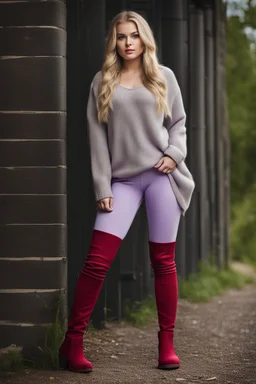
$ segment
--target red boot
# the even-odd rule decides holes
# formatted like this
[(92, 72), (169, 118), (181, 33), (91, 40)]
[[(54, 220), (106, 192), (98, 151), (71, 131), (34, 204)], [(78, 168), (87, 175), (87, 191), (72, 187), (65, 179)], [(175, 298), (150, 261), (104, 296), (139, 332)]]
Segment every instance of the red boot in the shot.
[(175, 369), (179, 368), (180, 364), (180, 361), (178, 357), (175, 352), (173, 342), (173, 332), (167, 331), (160, 331), (158, 332), (159, 350), (159, 363), (158, 368), (161, 369)]
[(67, 335), (66, 335), (64, 340), (59, 351), (59, 363), (60, 367), (65, 369), (69, 369), (76, 372), (83, 373), (87, 373), (93, 371), (93, 365), (85, 357), (83, 351), (83, 337), (71, 338)]
[(59, 350), (60, 360), (60, 365), (65, 364), (65, 368), (69, 368), (70, 370), (83, 373), (92, 371), (93, 367), (91, 363), (84, 357), (83, 348), (83, 338), (84, 332), (104, 282), (105, 277), (122, 241), (119, 237), (99, 230), (93, 230), (89, 253), (83, 269), (80, 274), (76, 287), (68, 328), (63, 342)]
[(178, 292), (178, 286), (175, 259), (175, 250), (176, 242), (168, 243), (158, 243), (149, 241), (149, 246), (151, 263), (154, 271), (155, 279), (155, 293), (158, 315), (158, 319), (160, 331), (158, 333), (159, 369), (175, 369), (180, 367), (180, 361), (174, 350), (173, 339), (177, 308)]

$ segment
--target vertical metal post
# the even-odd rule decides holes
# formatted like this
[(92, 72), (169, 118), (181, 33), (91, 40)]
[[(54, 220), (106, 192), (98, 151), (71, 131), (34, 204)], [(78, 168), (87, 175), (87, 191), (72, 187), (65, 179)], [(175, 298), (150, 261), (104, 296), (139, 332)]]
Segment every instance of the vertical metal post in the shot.
[[(181, 88), (184, 99), (186, 102), (187, 89), (186, 78), (185, 74), (186, 70), (186, 64), (185, 62), (187, 46), (186, 41), (187, 41), (187, 37), (185, 33), (186, 29), (184, 27), (184, 3), (178, 0), (174, 1), (162, 0), (162, 7), (162, 63), (171, 68), (174, 72)], [(177, 253), (176, 258), (177, 268), (180, 276), (184, 277), (186, 273), (186, 252), (185, 221), (182, 217), (181, 220), (177, 241)]]
[(217, 176), (216, 191), (216, 207), (217, 229), (217, 263), (219, 268), (223, 267), (227, 262), (229, 247), (228, 242), (229, 237), (228, 232), (229, 222), (228, 224), (229, 216), (229, 142), (227, 129), (226, 116), (225, 88), (223, 88), (225, 69), (225, 6), (223, 5), (221, 0), (216, 0), (214, 12), (215, 20), (215, 82), (216, 124), (216, 158), (215, 167)]
[(194, 234), (190, 250), (192, 252), (190, 260), (191, 262), (190, 268), (191, 272), (195, 271), (196, 267), (195, 263), (199, 260), (208, 258), (208, 243), (207, 234), (208, 212), (207, 189), (206, 162), (206, 155), (205, 108), (205, 79), (204, 81), (205, 71), (204, 32), (204, 21), (203, 10), (192, 5), (190, 16), (190, 108), (190, 140), (191, 150), (189, 159), (192, 173), (195, 179), (196, 186), (189, 218), (192, 222), (191, 223), (194, 227)]
[(215, 150), (216, 146), (215, 139), (215, 108), (214, 87), (215, 89), (214, 80), (214, 42), (213, 19), (214, 15), (213, 10), (209, 5), (205, 11), (205, 69), (206, 73), (205, 94), (205, 104), (206, 132), (207, 130), (206, 140), (207, 158), (206, 156), (207, 174), (208, 183), (209, 203), (209, 248), (213, 257), (216, 253), (216, 212), (215, 208), (216, 204), (215, 191), (216, 180), (215, 161), (216, 152)]

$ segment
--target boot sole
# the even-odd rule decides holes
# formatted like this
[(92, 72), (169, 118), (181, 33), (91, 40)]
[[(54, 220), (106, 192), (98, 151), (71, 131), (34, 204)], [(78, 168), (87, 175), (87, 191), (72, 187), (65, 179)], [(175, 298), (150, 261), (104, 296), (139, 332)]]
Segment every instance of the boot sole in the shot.
[(80, 373), (89, 373), (93, 371), (92, 369), (82, 370), (75, 370), (69, 367), (68, 366), (68, 370), (73, 372)]
[(172, 370), (180, 368), (180, 365), (178, 364), (167, 364), (165, 365), (160, 365), (156, 368), (160, 369), (167, 370)]

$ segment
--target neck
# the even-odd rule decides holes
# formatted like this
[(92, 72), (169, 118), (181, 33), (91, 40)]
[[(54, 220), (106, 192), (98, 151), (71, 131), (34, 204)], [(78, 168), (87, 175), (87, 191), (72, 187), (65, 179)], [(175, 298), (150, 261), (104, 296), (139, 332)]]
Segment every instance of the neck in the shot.
[(140, 72), (142, 68), (141, 58), (139, 55), (139, 57), (131, 61), (125, 60), (123, 62), (123, 66), (122, 68), (124, 72)]

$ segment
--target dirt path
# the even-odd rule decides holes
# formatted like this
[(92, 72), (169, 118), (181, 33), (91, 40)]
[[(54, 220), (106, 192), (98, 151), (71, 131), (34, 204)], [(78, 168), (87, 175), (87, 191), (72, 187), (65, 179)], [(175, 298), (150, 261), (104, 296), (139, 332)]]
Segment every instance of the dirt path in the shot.
[(0, 382), (6, 384), (78, 384), (82, 383), (109, 384), (120, 383), (124, 384), (147, 383), (180, 383), (190, 384), (194, 383), (243, 384), (256, 384), (256, 285), (251, 285), (240, 291), (232, 290), (222, 296), (214, 298), (211, 302), (204, 304), (193, 304), (183, 300), (179, 300), (179, 307), (176, 330), (176, 349), (181, 359), (182, 365), (180, 369), (175, 371), (164, 371), (156, 369), (157, 359), (157, 325), (155, 321), (148, 328), (136, 328), (122, 324), (107, 324), (107, 329), (88, 335), (86, 343), (86, 355), (94, 363), (94, 371), (86, 375), (76, 374), (65, 371), (35, 371), (29, 370), (21, 374), (8, 374), (0, 377)]

